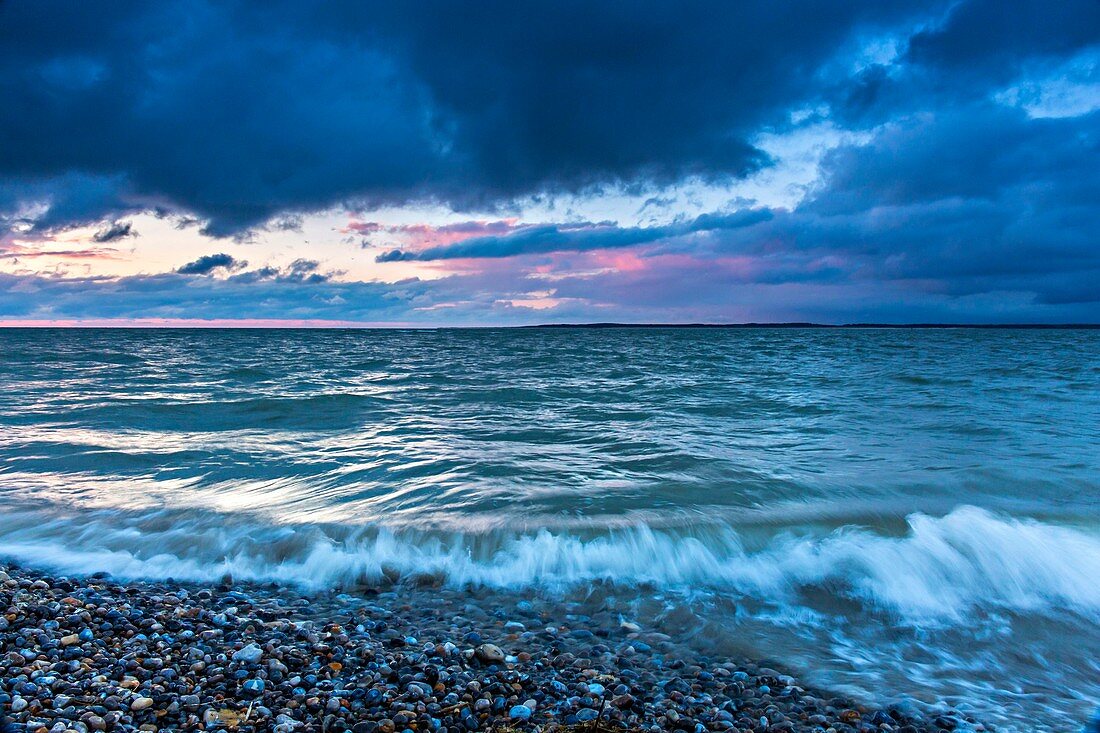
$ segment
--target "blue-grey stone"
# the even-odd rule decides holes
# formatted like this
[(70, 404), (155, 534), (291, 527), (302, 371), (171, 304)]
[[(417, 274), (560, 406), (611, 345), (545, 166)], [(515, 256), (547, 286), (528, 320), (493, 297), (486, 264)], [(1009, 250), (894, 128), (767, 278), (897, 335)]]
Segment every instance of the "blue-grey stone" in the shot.
[(250, 643), (233, 654), (233, 660), (247, 664), (256, 664), (262, 659), (263, 651), (259, 646), (254, 643)]

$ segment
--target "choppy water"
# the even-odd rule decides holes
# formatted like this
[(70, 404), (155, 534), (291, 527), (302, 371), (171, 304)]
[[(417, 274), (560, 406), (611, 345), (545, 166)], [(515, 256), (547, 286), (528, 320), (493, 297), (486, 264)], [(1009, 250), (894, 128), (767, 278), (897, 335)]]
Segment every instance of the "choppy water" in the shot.
[(1100, 703), (1100, 331), (958, 330), (612, 330), (247, 331), (0, 330), (0, 556), (69, 573), (107, 571), (126, 577), (271, 579), (314, 587), (355, 584), (387, 574), (432, 575), (448, 583), (579, 591), (595, 586), (663, 605), (664, 626), (694, 645), (776, 659), (815, 682), (878, 700), (949, 701), (1009, 731), (1077, 730)]

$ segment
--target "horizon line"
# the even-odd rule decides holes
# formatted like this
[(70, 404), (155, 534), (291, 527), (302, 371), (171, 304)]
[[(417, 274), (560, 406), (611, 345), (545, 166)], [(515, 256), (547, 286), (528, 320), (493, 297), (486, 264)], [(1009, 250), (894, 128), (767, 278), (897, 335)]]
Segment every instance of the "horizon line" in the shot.
[(832, 323), (807, 321), (691, 322), (678, 323), (650, 322), (622, 322), (606, 321), (594, 322), (481, 325), (431, 325), (408, 322), (374, 322), (318, 319), (215, 319), (149, 318), (121, 319), (102, 318), (98, 319), (0, 319), (0, 330), (35, 329), (222, 330), (354, 330), (541, 329), (603, 329), (622, 328), (683, 329), (696, 328), (719, 329), (783, 328), (828, 329), (886, 328), (909, 329), (1027, 329), (1044, 330), (1100, 329), (1100, 323), (1052, 323), (1030, 322), (1008, 323), (973, 322), (864, 322)]

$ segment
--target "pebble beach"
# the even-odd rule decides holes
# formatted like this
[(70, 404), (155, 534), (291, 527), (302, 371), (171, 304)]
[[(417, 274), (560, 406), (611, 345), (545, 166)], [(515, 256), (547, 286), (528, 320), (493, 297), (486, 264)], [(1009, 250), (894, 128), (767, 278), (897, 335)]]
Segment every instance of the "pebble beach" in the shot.
[(122, 583), (109, 577), (63, 578), (9, 566), (0, 571), (0, 677), (0, 707), (9, 714), (13, 729), (30, 733), (205, 730), (391, 733), (398, 731), (641, 731), (814, 732), (891, 731), (906, 733), (988, 729), (952, 711), (928, 717), (909, 707), (877, 708), (801, 686), (795, 678), (752, 661), (686, 654), (667, 637), (605, 609), (554, 604), (496, 594), (401, 583), (360, 593), (303, 594), (290, 587), (233, 583), (230, 578), (210, 587), (172, 582)]

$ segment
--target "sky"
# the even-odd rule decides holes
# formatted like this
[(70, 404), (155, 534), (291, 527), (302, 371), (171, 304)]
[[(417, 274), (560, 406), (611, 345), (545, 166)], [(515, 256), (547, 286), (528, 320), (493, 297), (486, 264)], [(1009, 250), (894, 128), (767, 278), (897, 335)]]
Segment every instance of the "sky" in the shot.
[(1100, 2), (1093, 0), (824, 1), (446, 2), (119, 0), (0, 0), (0, 324), (488, 326), (564, 322), (1100, 323)]

